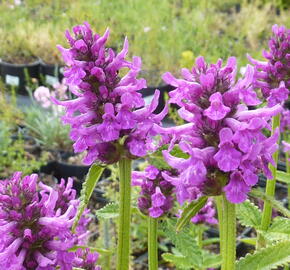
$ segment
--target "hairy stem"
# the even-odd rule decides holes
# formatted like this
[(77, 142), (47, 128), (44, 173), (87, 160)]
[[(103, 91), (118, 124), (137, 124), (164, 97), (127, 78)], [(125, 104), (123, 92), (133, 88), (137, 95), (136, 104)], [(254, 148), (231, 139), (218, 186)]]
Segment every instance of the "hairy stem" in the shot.
[(222, 270), (235, 270), (236, 246), (236, 220), (235, 205), (229, 202), (226, 198), (224, 194), (216, 198), (218, 213), (220, 233), (220, 251), (222, 258)]
[[(286, 170), (287, 174), (289, 174), (290, 176), (290, 164), (289, 160), (290, 156), (289, 158), (289, 154), (290, 153), (286, 152), (285, 157), (286, 161), (285, 159), (286, 165)], [(290, 184), (288, 184), (288, 208), (290, 211)]]
[(203, 235), (204, 229), (202, 225), (198, 225), (197, 228), (197, 242), (199, 247), (202, 248), (203, 246)]
[(131, 211), (131, 160), (125, 158), (121, 158), (119, 162), (119, 175), (120, 181), (119, 186), (120, 198), (120, 202), (118, 230), (118, 236), (117, 257), (117, 270), (129, 270), (130, 242), (130, 233)]
[[(278, 159), (278, 155), (279, 151), (277, 150), (273, 155), (274, 163), (275, 161), (275, 166), (271, 165), (270, 163), (269, 168), (273, 176), (273, 179), (267, 180), (266, 189), (266, 195), (273, 197), (274, 197), (275, 193), (276, 177), (277, 165)], [(267, 230), (271, 222), (272, 214), (272, 207), (270, 203), (266, 201), (265, 200), (262, 216), (261, 226), (260, 229), (263, 230)], [(275, 116), (274, 115), (272, 122), (272, 135), (273, 135), (276, 129), (276, 128), (280, 126), (280, 114)], [(256, 247), (258, 249), (264, 246), (265, 246), (265, 241), (261, 234), (258, 234)]]
[(148, 217), (148, 260), (149, 270), (157, 270), (158, 268), (158, 242), (157, 235), (158, 223), (158, 219)]

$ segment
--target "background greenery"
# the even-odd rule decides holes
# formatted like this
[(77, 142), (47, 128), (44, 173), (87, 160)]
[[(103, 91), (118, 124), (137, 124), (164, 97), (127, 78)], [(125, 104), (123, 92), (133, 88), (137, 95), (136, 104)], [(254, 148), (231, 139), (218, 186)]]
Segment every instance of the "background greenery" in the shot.
[(111, 28), (111, 35), (109, 45), (117, 49), (121, 48), (124, 36), (128, 36), (130, 44), (130, 54), (141, 56), (143, 60), (144, 75), (152, 86), (160, 83), (160, 74), (166, 71), (177, 73), (181, 66), (191, 65), (194, 58), (199, 55), (204, 55), (208, 61), (216, 61), (219, 57), (226, 58), (231, 55), (237, 56), (240, 67), (248, 62), (244, 54), (248, 52), (256, 58), (261, 58), (261, 49), (266, 47), (271, 27), (275, 23), (290, 26), (290, 15), (286, 0), (249, 0), (245, 1), (231, 0), (213, 0), (209, 1), (191, 0), (129, 0), (125, 1), (89, 0), (84, 1), (74, 0), (27, 0), (18, 5), (11, 1), (0, 1), (0, 34), (2, 38), (0, 45), (0, 58), (12, 62), (31, 61), (31, 57), (39, 57), (50, 63), (61, 62), (60, 55), (56, 48), (56, 44), (67, 45), (63, 34), (66, 29), (87, 20), (97, 32), (102, 34), (107, 26)]

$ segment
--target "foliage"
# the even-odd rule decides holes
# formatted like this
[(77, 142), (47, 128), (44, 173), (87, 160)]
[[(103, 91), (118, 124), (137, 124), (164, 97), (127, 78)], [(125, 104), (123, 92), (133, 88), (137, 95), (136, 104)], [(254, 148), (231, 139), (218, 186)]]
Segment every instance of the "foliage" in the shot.
[(238, 205), (237, 206), (237, 217), (241, 224), (245, 226), (250, 227), (258, 228), (261, 223), (261, 216), (262, 216), (261, 212), (258, 207), (248, 200)]
[(100, 209), (95, 211), (97, 217), (103, 219), (107, 219), (114, 218), (118, 217), (119, 213), (119, 207), (117, 203), (110, 203)]
[(282, 242), (279, 242), (274, 245), (269, 246), (263, 249), (257, 251), (253, 254), (249, 254), (244, 258), (243, 258), (236, 263), (236, 270), (252, 269), (253, 270), (265, 270), (276, 269), (276, 267), (285, 265), (290, 262), (290, 256), (289, 251), (290, 241), (286, 241)]
[(193, 267), (197, 269), (204, 268), (214, 267), (218, 267), (221, 262), (221, 256), (214, 254), (202, 249), (197, 243), (196, 238), (196, 230), (197, 225), (192, 224), (177, 234), (175, 230), (176, 224), (176, 220), (172, 219), (168, 219), (164, 221), (161, 228), (167, 238), (169, 238), (175, 246), (174, 253), (164, 253), (162, 256), (164, 260), (173, 263), (177, 267), (183, 269), (192, 269)]
[(31, 105), (25, 109), (25, 118), (24, 123), (28, 131), (44, 149), (56, 149), (66, 151), (71, 151), (72, 143), (69, 137), (69, 126), (63, 124), (61, 120), (59, 115), (52, 112), (44, 109), (36, 105)]
[(178, 220), (176, 226), (176, 231), (179, 232), (183, 229), (183, 227), (187, 225), (194, 216), (198, 213), (201, 208), (203, 208), (206, 203), (208, 199), (208, 197), (207, 196), (203, 196), (201, 197), (195, 201), (193, 201), (186, 206), (183, 210), (181, 216)]
[(24, 176), (40, 168), (40, 166), (44, 164), (47, 156), (43, 155), (38, 159), (27, 151), (25, 148), (26, 147), (25, 142), (22, 138), (20, 133), (17, 132), (16, 139), (12, 139), (12, 132), (11, 128), (7, 126), (5, 122), (0, 121), (0, 178), (6, 178), (11, 175), (16, 171), (22, 171)]
[[(90, 21), (100, 34), (109, 26), (112, 31), (111, 45), (117, 49), (121, 47), (123, 36), (129, 37), (132, 55), (142, 55), (144, 65), (143, 69), (147, 71), (144, 75), (151, 86), (161, 84), (160, 75), (166, 71), (177, 73), (180, 68), (184, 66), (190, 67), (191, 55), (196, 56), (206, 54), (209, 61), (215, 61), (220, 57), (225, 58), (231, 55), (237, 55), (241, 66), (247, 62), (244, 56), (247, 52), (256, 57), (261, 55), (260, 47), (265, 47), (267, 33), (273, 23), (289, 25), (289, 18), (282, 2), (274, 0), (241, 1), (231, 0), (215, 1), (182, 1), (176, 0), (162, 1), (156, 6), (154, 0), (107, 1), (102, 0), (74, 1), (40, 1), (32, 0), (24, 2), (18, 6), (14, 5), (13, 1), (2, 1), (0, 5), (0, 32), (3, 39), (0, 46), (0, 58), (21, 59), (33, 56), (39, 56), (47, 62), (60, 62), (55, 43), (65, 44), (63, 36), (63, 30), (83, 21)], [(279, 8), (279, 15), (276, 13)]]
[(250, 191), (250, 196), (252, 196), (261, 199), (270, 203), (272, 207), (273, 208), (274, 208), (282, 214), (287, 217), (290, 218), (290, 211), (286, 208), (284, 207), (282, 203), (267, 195), (262, 191), (258, 189), (252, 189), (251, 193)]
[(82, 189), (80, 199), (80, 204), (78, 208), (78, 212), (72, 228), (73, 232), (74, 231), (81, 217), (83, 212), (87, 206), (89, 202), (91, 196), (93, 192), (95, 187), (101, 176), (104, 169), (104, 168), (95, 164), (93, 164), (90, 168), (85, 180), (82, 186)]

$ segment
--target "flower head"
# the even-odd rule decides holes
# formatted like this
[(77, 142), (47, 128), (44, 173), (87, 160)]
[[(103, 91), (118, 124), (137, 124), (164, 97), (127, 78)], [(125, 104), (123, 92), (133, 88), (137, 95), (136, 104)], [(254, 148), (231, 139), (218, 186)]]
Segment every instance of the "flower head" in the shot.
[(255, 60), (249, 56), (250, 62), (255, 66), (254, 81), (254, 87), (261, 89), (264, 97), (268, 102), (268, 106), (271, 107), (284, 102), (288, 98), (290, 85), (290, 77), (289, 73), (290, 65), (290, 30), (283, 26), (274, 25), (272, 28), (273, 35), (269, 41), (269, 51), (264, 51), (263, 55), (266, 60), (265, 62)]
[[(12, 178), (0, 181), (0, 231), (2, 231), (0, 238), (0, 268), (23, 270), (36, 269), (40, 270), (53, 269), (57, 266), (62, 267), (59, 269), (72, 269), (76, 258), (76, 253), (67, 251), (75, 245), (84, 243), (88, 233), (86, 227), (89, 221), (84, 215), (75, 235), (71, 233), (71, 227), (77, 212), (77, 208), (79, 201), (75, 199), (76, 192), (71, 189), (72, 185), (72, 179), (69, 179), (67, 185), (63, 179), (60, 185), (53, 188), (37, 182), (37, 175), (33, 174), (22, 178), (20, 172), (16, 172)], [(13, 264), (13, 268), (9, 267)]]
[[(113, 49), (105, 47), (109, 34), (108, 28), (103, 36), (93, 33), (88, 22), (73, 28), (73, 38), (67, 30), (66, 35), (70, 45), (69, 49), (58, 47), (66, 64), (64, 75), (70, 91), (78, 98), (71, 100), (61, 101), (55, 100), (56, 103), (66, 108), (66, 114), (63, 118), (64, 123), (71, 125), (71, 138), (74, 142), (74, 148), (75, 152), (87, 151), (87, 155), (84, 159), (84, 163), (89, 164), (98, 161), (109, 164), (118, 161), (120, 154), (120, 148), (124, 147), (129, 157), (144, 156), (148, 151), (153, 149), (152, 138), (156, 135), (153, 131), (153, 124), (159, 124), (167, 112), (166, 109), (158, 115), (153, 114), (158, 105), (159, 91), (156, 90), (152, 103), (146, 106), (142, 96), (138, 91), (146, 87), (146, 79), (138, 79), (137, 76), (141, 68), (141, 59), (134, 56), (132, 62), (125, 59), (128, 52), (128, 42), (125, 38), (123, 49), (117, 55)], [(119, 76), (122, 69), (127, 69), (128, 73), (124, 77)], [(125, 136), (124, 145), (120, 146), (119, 140)]]
[[(224, 67), (220, 59), (216, 64), (207, 64), (203, 57), (198, 57), (192, 70), (182, 69), (182, 79), (176, 79), (169, 73), (164, 73), (163, 80), (177, 88), (169, 93), (170, 98), (169, 102), (174, 103), (180, 106), (179, 113), (180, 117), (189, 122), (182, 126), (170, 128), (155, 128), (163, 135), (164, 141), (169, 142), (169, 149), (163, 152), (165, 159), (170, 166), (177, 169), (179, 173), (177, 177), (171, 177), (170, 181), (175, 187), (179, 203), (196, 199), (202, 193), (206, 195), (217, 195), (224, 191), (231, 202), (238, 203), (245, 200), (249, 191), (258, 181), (257, 174), (261, 170), (269, 177), (272, 177), (267, 165), (274, 162), (271, 156), (277, 148), (278, 130), (268, 139), (262, 131), (269, 128), (269, 120), (275, 115), (281, 112), (282, 108), (279, 104), (269, 108), (262, 107), (258, 109), (249, 111), (246, 105), (254, 105), (260, 103), (252, 86), (254, 70), (252, 66), (248, 65), (244, 77), (236, 81), (235, 77), (237, 68), (235, 57), (230, 57)], [(181, 150), (188, 155), (188, 158), (179, 158), (171, 155), (170, 151), (177, 142)]]
[(140, 186), (141, 190), (140, 195), (138, 199), (138, 207), (143, 213), (152, 217), (157, 218), (169, 212), (172, 207), (173, 201), (173, 185), (163, 177), (164, 172), (165, 173), (172, 176), (172, 173), (168, 171), (162, 171), (151, 165), (149, 165), (144, 172), (134, 171), (132, 174), (132, 184), (136, 186)]

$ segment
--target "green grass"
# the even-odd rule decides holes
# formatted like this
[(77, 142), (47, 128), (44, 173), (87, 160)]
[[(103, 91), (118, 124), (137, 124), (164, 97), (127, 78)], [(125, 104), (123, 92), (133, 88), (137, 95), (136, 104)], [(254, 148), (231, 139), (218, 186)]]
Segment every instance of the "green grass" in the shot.
[[(215, 61), (219, 58), (226, 58), (232, 55), (237, 56), (239, 65), (244, 65), (248, 62), (244, 54), (248, 52), (255, 57), (261, 58), (261, 50), (267, 46), (267, 41), (273, 24), (285, 24), (288, 28), (290, 24), (289, 9), (283, 8), (286, 2), (281, 0), (269, 0), (249, 1), (227, 0), (220, 1), (216, 0), (207, 1), (189, 0), (139, 0), (117, 1), (94, 0), (78, 1), (58, 0), (52, 1), (28, 0), (22, 5), (14, 8), (12, 13), (7, 3), (0, 4), (0, 33), (4, 38), (0, 44), (0, 58), (12, 58), (20, 52), (25, 55), (33, 54), (41, 57), (48, 62), (62, 61), (54, 45), (59, 44), (67, 45), (63, 35), (64, 30), (82, 22), (87, 21), (93, 26), (94, 30), (102, 34), (108, 26), (111, 30), (110, 46), (120, 49), (123, 42), (124, 36), (128, 36), (130, 44), (130, 55), (142, 56), (145, 75), (150, 84), (158, 84), (162, 73), (166, 71), (177, 73), (181, 66), (182, 60), (181, 53), (189, 49), (193, 54), (193, 56), (204, 55), (208, 61)], [(278, 8), (280, 14), (276, 15)], [(240, 4), (239, 12), (237, 9)]]

